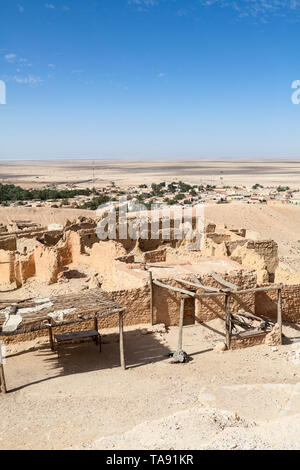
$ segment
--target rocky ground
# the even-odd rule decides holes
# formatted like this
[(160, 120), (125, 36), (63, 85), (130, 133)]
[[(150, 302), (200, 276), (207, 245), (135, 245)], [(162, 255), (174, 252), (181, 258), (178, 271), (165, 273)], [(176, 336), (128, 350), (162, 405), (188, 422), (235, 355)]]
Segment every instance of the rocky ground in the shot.
[(187, 364), (172, 364), (168, 353), (176, 348), (178, 329), (172, 326), (166, 333), (163, 327), (155, 328), (156, 332), (147, 334), (145, 327), (127, 329), (125, 339), (127, 370), (123, 371), (119, 366), (117, 335), (110, 331), (103, 339), (103, 351), (100, 355), (93, 342), (63, 349), (59, 356), (49, 350), (46, 338), (9, 347), (5, 367), (7, 382), (10, 393), (0, 396), (0, 449), (62, 449), (66, 448), (103, 449), (213, 449), (272, 449), (287, 448), (295, 449), (300, 447), (300, 329), (297, 325), (284, 327), (285, 344), (279, 347), (257, 346), (246, 349), (223, 352), (217, 352), (213, 349), (218, 342), (223, 340), (224, 326), (222, 320), (215, 320), (206, 324), (184, 327), (184, 349), (191, 356)]

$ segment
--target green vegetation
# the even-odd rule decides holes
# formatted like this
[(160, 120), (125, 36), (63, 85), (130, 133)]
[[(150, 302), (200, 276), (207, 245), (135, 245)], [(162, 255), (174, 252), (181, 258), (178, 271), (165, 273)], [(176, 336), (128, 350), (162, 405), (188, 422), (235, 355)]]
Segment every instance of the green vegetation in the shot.
[(79, 207), (80, 209), (84, 209), (97, 210), (99, 206), (106, 203), (110, 201), (110, 197), (106, 195), (102, 195), (95, 197), (89, 201), (86, 202), (80, 206)]
[(60, 190), (54, 189), (40, 189), (30, 190), (24, 189), (18, 186), (12, 185), (6, 185), (0, 184), (0, 202), (14, 201), (39, 200), (44, 201), (49, 200), (66, 199), (71, 198), (78, 195), (84, 195), (88, 196), (93, 192), (89, 189)]

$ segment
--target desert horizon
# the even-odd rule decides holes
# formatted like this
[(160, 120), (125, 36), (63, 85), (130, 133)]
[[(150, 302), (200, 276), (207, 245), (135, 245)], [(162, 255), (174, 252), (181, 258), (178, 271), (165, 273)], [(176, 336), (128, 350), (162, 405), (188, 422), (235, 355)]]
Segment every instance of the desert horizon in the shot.
[(144, 160), (76, 159), (63, 159), (61, 160), (18, 160), (0, 161), (0, 182), (4, 183), (18, 184), (25, 187), (40, 187), (46, 184), (76, 184), (81, 187), (88, 186), (95, 180), (95, 187), (100, 187), (113, 181), (121, 185), (137, 184), (140, 180), (147, 183), (156, 183), (165, 179), (169, 182), (181, 179), (193, 184), (210, 183), (228, 185), (240, 184), (247, 185), (258, 183), (265, 185), (272, 185), (287, 184), (295, 188), (300, 186), (300, 159), (291, 160), (269, 159), (248, 160), (242, 159), (207, 159), (179, 160), (173, 159)]

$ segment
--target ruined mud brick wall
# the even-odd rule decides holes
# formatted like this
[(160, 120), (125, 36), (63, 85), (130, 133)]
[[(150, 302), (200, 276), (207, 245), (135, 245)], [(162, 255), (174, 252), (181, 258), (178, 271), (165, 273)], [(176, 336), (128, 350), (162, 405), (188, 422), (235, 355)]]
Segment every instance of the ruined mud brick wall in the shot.
[[(136, 289), (125, 290), (110, 292), (108, 294), (110, 298), (118, 303), (123, 307), (126, 307), (126, 310), (123, 315), (124, 317), (124, 324), (125, 326), (142, 324), (151, 323), (150, 300), (150, 286), (146, 284), (146, 286)], [(115, 318), (114, 320), (107, 317), (101, 320), (103, 327), (108, 328), (108, 323), (106, 320), (117, 322), (119, 320)], [(119, 323), (111, 325), (116, 327)]]
[(0, 249), (0, 282), (5, 284), (9, 284), (15, 281), (15, 277), (14, 263), (15, 257), (14, 252), (3, 250)]
[[(300, 323), (300, 283), (295, 285), (285, 285), (282, 290), (282, 315), (283, 321), (294, 323)], [(258, 316), (262, 315), (273, 319), (277, 319), (277, 291), (270, 291), (268, 292), (257, 292), (255, 298), (255, 312)]]
[(19, 256), (14, 265), (15, 277), (15, 281), (17, 286), (19, 287), (23, 285), (26, 281), (28, 279), (34, 276), (35, 276), (36, 272), (35, 265), (35, 254), (33, 253), (29, 253), (28, 255), (24, 256)]
[(11, 251), (15, 251), (17, 247), (17, 243), (15, 235), (14, 236), (8, 237), (0, 238), (0, 250)]
[(144, 253), (144, 262), (147, 263), (151, 263), (162, 262), (166, 261), (166, 249), (159, 249), (161, 250), (156, 250)]
[(257, 271), (259, 285), (274, 281), (275, 273), (279, 262), (278, 253), (278, 244), (272, 240), (255, 241), (251, 240), (247, 240), (245, 243), (241, 242), (228, 242), (226, 245), (227, 251), (231, 258), (246, 267), (254, 269)]
[(63, 267), (61, 263), (60, 254), (58, 250), (54, 250), (50, 247), (39, 245), (35, 250), (34, 254), (35, 266), (35, 270), (36, 276), (39, 280), (39, 281), (48, 285), (57, 282), (57, 278), (58, 274), (62, 271)]

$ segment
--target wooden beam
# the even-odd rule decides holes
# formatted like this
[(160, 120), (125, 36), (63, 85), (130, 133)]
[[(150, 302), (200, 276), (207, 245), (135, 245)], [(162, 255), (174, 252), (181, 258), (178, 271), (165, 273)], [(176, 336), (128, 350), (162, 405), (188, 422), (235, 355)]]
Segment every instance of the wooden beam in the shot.
[(277, 286), (271, 286), (255, 288), (244, 289), (237, 291), (231, 291), (231, 290), (216, 292), (200, 294), (196, 294), (197, 299), (198, 298), (215, 297), (217, 296), (224, 295), (227, 293), (229, 293), (234, 296), (237, 295), (250, 293), (261, 292), (265, 292), (273, 290), (276, 290), (283, 287), (279, 285), (275, 285)]
[(195, 274), (191, 273), (190, 275), (198, 287), (208, 292), (219, 292), (222, 290), (213, 287), (204, 285), (200, 283), (200, 282), (196, 276)]
[(179, 327), (178, 346), (178, 351), (182, 350), (182, 344), (183, 328), (184, 310), (185, 301), (184, 297), (181, 297), (180, 304), (180, 312), (179, 323)]
[(235, 291), (238, 290), (238, 286), (228, 281), (227, 281), (220, 276), (216, 273), (213, 270), (210, 275), (220, 284), (230, 289)]
[(6, 382), (4, 372), (4, 367), (2, 363), (0, 365), (0, 375), (1, 391), (4, 395), (5, 394), (7, 393)]
[(282, 344), (282, 290), (280, 287), (277, 292), (277, 322), (279, 326), (280, 332), (280, 340)]
[(225, 299), (225, 317), (226, 337), (226, 343), (227, 349), (230, 349), (231, 335), (232, 327), (231, 323), (230, 304), (230, 295), (231, 294), (227, 293)]
[(124, 343), (123, 324), (123, 312), (119, 312), (119, 338), (120, 354), (120, 358), (121, 366), (124, 370), (126, 369), (124, 353)]
[(197, 294), (191, 291), (186, 290), (171, 286), (168, 285), (156, 280), (157, 279), (153, 279), (153, 284), (157, 285), (157, 286), (165, 288), (179, 293), (188, 295), (192, 297), (197, 297)]
[(194, 287), (198, 289), (202, 289), (208, 292), (220, 292), (220, 289), (217, 289), (209, 286), (205, 286), (200, 283), (194, 283), (178, 278), (173, 278), (176, 282), (180, 282), (187, 285)]
[(153, 310), (153, 288), (152, 275), (152, 271), (149, 271), (149, 276), (150, 294), (150, 312), (151, 324), (154, 325)]

